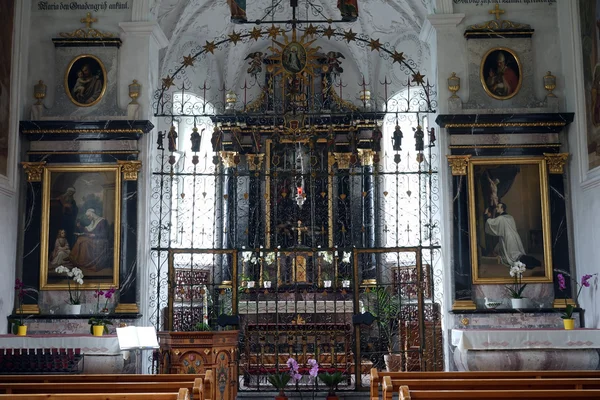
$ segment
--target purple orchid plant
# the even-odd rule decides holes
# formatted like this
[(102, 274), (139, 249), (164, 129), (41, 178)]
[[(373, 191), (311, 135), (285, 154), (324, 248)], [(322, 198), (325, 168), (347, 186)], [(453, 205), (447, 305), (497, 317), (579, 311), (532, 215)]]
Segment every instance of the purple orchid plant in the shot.
[[(287, 372), (279, 372), (268, 377), (269, 382), (277, 389), (279, 390), (279, 396), (284, 397), (284, 390), (290, 380), (298, 383), (302, 378), (302, 376), (298, 362), (293, 358), (289, 358), (286, 363), (286, 364), (289, 369)], [(309, 376), (311, 381), (314, 381), (317, 376), (318, 376), (319, 366), (315, 359), (308, 359), (307, 364), (309, 367)]]
[[(100, 315), (104, 315), (108, 314), (108, 302), (113, 296), (116, 291), (116, 288), (112, 287), (106, 291), (98, 289), (93, 292), (95, 292), (94, 296), (97, 300), (96, 313)], [(94, 326), (104, 326), (104, 333), (108, 333), (107, 325), (112, 325), (112, 321), (103, 316), (99, 317), (92, 317), (87, 321), (90, 326), (90, 333)], [(104, 307), (100, 310), (100, 298), (104, 296), (105, 300)]]
[[(578, 281), (572, 280), (576, 288), (578, 287), (575, 298), (574, 299), (575, 305), (567, 303), (567, 297), (564, 298), (566, 307), (561, 317), (563, 319), (572, 319), (574, 310), (578, 305), (578, 298), (581, 291), (584, 287), (590, 287), (590, 282), (591, 278), (598, 274), (586, 274), (582, 276), (581, 283), (576, 282)], [(566, 281), (565, 276), (560, 272), (557, 276), (560, 291), (566, 290)]]

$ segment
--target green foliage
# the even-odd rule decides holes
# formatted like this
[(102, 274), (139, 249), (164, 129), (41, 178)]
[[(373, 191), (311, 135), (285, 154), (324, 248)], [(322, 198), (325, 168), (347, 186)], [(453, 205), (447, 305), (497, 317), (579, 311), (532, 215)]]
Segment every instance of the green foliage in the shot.
[(318, 374), (318, 379), (322, 381), (329, 389), (329, 394), (334, 396), (334, 392), (337, 387), (345, 378), (344, 374), (338, 371), (332, 374), (328, 373), (329, 372)]
[(282, 372), (271, 375), (268, 376), (268, 381), (276, 388), (280, 390), (283, 390), (287, 385), (291, 378), (290, 374), (286, 372)]
[(98, 326), (96, 325), (104, 326), (104, 333), (107, 334), (109, 333), (107, 325), (113, 325), (112, 321), (105, 318), (99, 317), (92, 317), (88, 320), (88, 324), (90, 325), (90, 333), (93, 333), (93, 326)]
[(210, 326), (206, 323), (202, 322), (199, 322), (194, 325), (194, 330), (197, 331), (210, 331), (212, 330)]
[(388, 352), (392, 353), (393, 347), (393, 339), (398, 323), (398, 315), (400, 308), (400, 300), (399, 295), (390, 293), (389, 289), (380, 287), (373, 290), (375, 297), (375, 305), (374, 309), (370, 310), (373, 315), (376, 319), (378, 323), (380, 332), (385, 339), (388, 348)]

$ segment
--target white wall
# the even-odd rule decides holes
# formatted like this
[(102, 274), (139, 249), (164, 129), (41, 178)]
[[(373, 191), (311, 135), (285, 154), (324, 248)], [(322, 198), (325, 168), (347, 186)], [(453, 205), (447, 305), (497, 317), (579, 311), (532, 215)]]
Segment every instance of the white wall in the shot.
[[(568, 133), (569, 151), (572, 155), (569, 164), (569, 173), (573, 222), (572, 236), (574, 240), (575, 263), (578, 281), (583, 274), (600, 273), (600, 167), (592, 171), (587, 171), (586, 110), (583, 80), (582, 57), (578, 8), (578, 1), (558, 1), (558, 20), (560, 35), (560, 43), (564, 74), (559, 82), (564, 88), (566, 100), (566, 110), (575, 112), (575, 121), (570, 126)], [(598, 282), (592, 288), (583, 290), (578, 301), (585, 311), (586, 328), (600, 328), (600, 307), (598, 307)]]

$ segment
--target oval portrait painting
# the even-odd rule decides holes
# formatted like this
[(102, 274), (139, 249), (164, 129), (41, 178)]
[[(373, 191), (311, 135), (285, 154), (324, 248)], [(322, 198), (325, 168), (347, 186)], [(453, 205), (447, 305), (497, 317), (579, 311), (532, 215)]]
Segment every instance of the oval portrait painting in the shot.
[(106, 71), (103, 64), (100, 59), (92, 55), (80, 55), (71, 61), (65, 74), (65, 80), (64, 84), (67, 95), (74, 104), (81, 107), (87, 107), (92, 106), (98, 103), (104, 95), (106, 88)]
[(521, 88), (522, 80), (522, 74), (521, 65), (516, 53), (507, 48), (493, 48), (486, 53), (481, 62), (480, 78), (483, 86), (487, 94), (492, 97), (501, 100), (509, 99), (515, 96)]
[(294, 74), (301, 72), (305, 68), (306, 64), (306, 52), (304, 48), (300, 43), (296, 42), (291, 42), (283, 49), (282, 54), (282, 65), (285, 70), (289, 73)]

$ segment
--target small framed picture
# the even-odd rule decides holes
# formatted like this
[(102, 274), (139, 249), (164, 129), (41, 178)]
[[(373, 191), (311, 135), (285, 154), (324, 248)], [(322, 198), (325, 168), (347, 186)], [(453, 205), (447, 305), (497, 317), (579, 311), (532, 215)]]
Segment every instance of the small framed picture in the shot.
[(482, 58), (480, 69), (480, 78), (485, 91), (490, 96), (496, 99), (505, 100), (512, 98), (519, 92), (522, 84), (522, 66), (516, 53), (510, 49), (502, 47), (490, 49)]
[(101, 60), (97, 56), (86, 54), (78, 56), (71, 61), (65, 73), (64, 84), (68, 98), (76, 105), (80, 107), (88, 107), (97, 104), (102, 98), (106, 90), (107, 82), (107, 77), (105, 68)]

